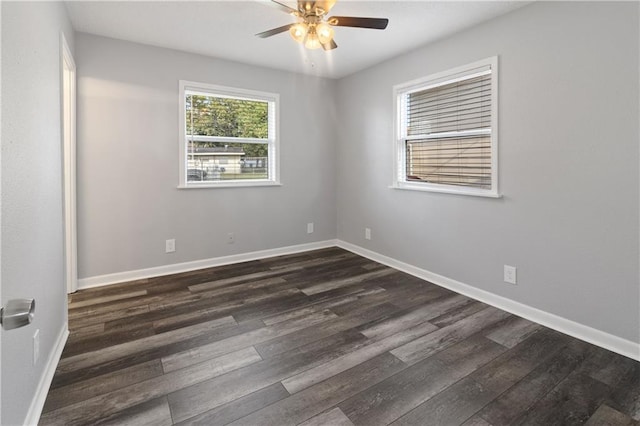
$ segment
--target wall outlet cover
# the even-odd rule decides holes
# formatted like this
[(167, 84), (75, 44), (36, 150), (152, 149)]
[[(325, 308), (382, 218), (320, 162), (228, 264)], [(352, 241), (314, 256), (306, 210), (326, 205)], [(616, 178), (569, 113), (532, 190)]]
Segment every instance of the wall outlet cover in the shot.
[(166, 253), (170, 253), (175, 252), (175, 239), (167, 239), (165, 245), (165, 251)]
[(504, 266), (504, 281), (511, 284), (516, 284), (517, 282), (517, 271), (515, 266), (505, 265)]
[(314, 224), (312, 221), (311, 223), (307, 223), (307, 233), (310, 234), (314, 232)]

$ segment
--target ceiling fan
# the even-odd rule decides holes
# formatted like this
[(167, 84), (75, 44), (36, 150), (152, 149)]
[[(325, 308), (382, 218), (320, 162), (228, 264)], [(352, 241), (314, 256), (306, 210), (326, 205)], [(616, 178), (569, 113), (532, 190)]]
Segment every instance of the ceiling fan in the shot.
[(297, 18), (297, 22), (279, 27), (256, 34), (256, 36), (264, 38), (288, 31), (294, 40), (302, 44), (309, 49), (317, 49), (321, 47), (325, 50), (331, 50), (338, 47), (333, 38), (334, 34), (333, 26), (341, 26), (384, 30), (387, 26), (389, 20), (385, 18), (375, 18), (334, 16), (330, 17), (326, 16), (335, 4), (337, 0), (313, 1), (297, 0), (297, 10), (275, 0), (271, 0), (270, 4)]

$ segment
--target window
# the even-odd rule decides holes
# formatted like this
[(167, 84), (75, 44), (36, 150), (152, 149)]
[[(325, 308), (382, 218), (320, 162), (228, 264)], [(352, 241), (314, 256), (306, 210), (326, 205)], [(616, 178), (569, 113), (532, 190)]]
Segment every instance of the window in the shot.
[(396, 162), (394, 187), (399, 188), (498, 197), (497, 178), (497, 58), (495, 57), (452, 70), (394, 87), (394, 97), (396, 101)]
[(184, 81), (180, 81), (180, 188), (279, 185), (278, 168), (277, 120), (279, 95), (275, 94), (238, 89)]

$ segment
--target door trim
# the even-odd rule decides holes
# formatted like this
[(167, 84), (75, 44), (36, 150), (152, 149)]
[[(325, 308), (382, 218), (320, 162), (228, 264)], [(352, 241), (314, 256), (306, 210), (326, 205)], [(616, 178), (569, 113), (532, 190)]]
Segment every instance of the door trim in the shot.
[(61, 111), (63, 146), (64, 216), (65, 244), (65, 278), (67, 293), (73, 293), (78, 289), (77, 266), (77, 234), (76, 211), (76, 65), (64, 34), (61, 31), (61, 76), (62, 82)]

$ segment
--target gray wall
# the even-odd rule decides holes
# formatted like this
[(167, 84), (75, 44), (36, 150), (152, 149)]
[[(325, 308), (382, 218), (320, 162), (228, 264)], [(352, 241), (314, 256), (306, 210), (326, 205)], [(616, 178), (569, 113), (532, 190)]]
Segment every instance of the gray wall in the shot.
[[(640, 341), (639, 246), (639, 82), (638, 3), (566, 3), (546, 2), (536, 3), (339, 81), (337, 102), (340, 121), (338, 145), (338, 238), (436, 273), (636, 342)], [(499, 54), (499, 182), (504, 198), (498, 199), (388, 189), (392, 179), (392, 85)], [(518, 286), (510, 286), (502, 282), (503, 263), (518, 267)], [(364, 227), (372, 227), (372, 241), (364, 240)]]
[[(79, 278), (88, 277), (331, 239), (336, 237), (335, 183), (334, 81), (256, 67), (201, 56), (78, 33), (76, 37), (76, 59), (78, 74), (78, 246)], [(271, 92), (280, 94), (281, 187), (178, 189), (178, 83), (179, 79)], [(164, 254), (165, 239), (176, 238), (176, 253)], [(306, 222), (315, 222), (315, 233), (306, 234)], [(236, 243), (227, 245), (226, 234), (235, 232)]]
[[(64, 31), (68, 42), (73, 49), (73, 33), (66, 15), (65, 7), (60, 3), (12, 3), (3, 1), (1, 29), (2, 45), (2, 154), (2, 208), (2, 255), (1, 272), (3, 302), (13, 298), (34, 297), (37, 303), (36, 316), (32, 325), (8, 332), (2, 330), (2, 425), (22, 424), (56, 339), (66, 326), (66, 294), (63, 255), (62, 152), (61, 135), (60, 30)], [(40, 329), (40, 359), (36, 366), (32, 365), (32, 337), (36, 329)]]

